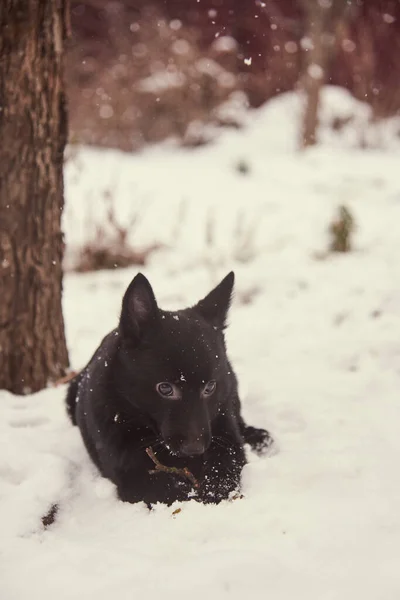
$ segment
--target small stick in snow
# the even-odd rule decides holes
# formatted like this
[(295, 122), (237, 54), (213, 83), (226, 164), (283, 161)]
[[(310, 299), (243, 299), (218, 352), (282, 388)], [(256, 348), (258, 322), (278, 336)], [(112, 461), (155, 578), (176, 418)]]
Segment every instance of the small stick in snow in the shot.
[(51, 525), (53, 524), (55, 520), (58, 513), (58, 508), (59, 510), (58, 504), (53, 504), (50, 508), (49, 510), (41, 519), (43, 527), (46, 529)]
[(154, 474), (164, 472), (172, 474), (188, 479), (192, 484), (195, 489), (199, 489), (200, 485), (198, 481), (187, 467), (181, 468), (173, 467), (169, 467), (160, 463), (151, 447), (146, 448), (146, 452), (149, 457), (153, 462), (156, 468), (149, 471), (150, 474)]
[(67, 383), (75, 377), (80, 372), (75, 371), (71, 371), (63, 377), (55, 381), (54, 386), (58, 387), (57, 386)]

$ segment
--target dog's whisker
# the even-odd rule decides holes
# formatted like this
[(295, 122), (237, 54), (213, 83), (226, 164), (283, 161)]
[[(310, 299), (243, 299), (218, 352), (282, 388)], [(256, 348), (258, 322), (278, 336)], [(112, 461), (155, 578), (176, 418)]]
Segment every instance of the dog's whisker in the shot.
[(221, 447), (226, 448), (230, 448), (232, 444), (231, 443), (231, 442), (224, 438), (220, 436), (213, 436), (213, 441), (214, 441)]
[(150, 446), (154, 448), (158, 447), (162, 444), (162, 440), (158, 437), (149, 437), (149, 438), (142, 440), (141, 444), (136, 448), (141, 449), (145, 449), (145, 448)]

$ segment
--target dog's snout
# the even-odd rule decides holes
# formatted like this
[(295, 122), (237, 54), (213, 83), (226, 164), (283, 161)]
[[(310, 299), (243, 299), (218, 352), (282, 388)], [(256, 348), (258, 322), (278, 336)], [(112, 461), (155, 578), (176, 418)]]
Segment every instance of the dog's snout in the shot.
[(205, 450), (205, 445), (203, 441), (199, 439), (199, 440), (190, 441), (186, 442), (183, 443), (180, 450), (183, 455), (188, 456), (203, 454)]

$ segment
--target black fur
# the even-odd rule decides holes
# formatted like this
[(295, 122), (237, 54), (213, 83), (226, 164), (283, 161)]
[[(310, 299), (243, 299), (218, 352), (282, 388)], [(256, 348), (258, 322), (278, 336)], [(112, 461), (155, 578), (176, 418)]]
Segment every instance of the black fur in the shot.
[[(144, 501), (149, 505), (158, 502), (170, 504), (176, 500), (186, 500), (192, 497), (204, 502), (218, 502), (228, 497), (231, 492), (239, 489), (241, 472), (245, 463), (244, 442), (261, 452), (270, 445), (271, 439), (267, 431), (246, 426), (240, 414), (237, 380), (227, 357), (223, 332), (233, 289), (234, 274), (230, 273), (217, 287), (194, 307), (174, 312), (160, 311), (148, 280), (140, 273), (134, 278), (124, 295), (119, 327), (106, 336), (85, 369), (70, 383), (66, 399), (68, 413), (73, 423), (78, 425), (89, 454), (103, 476), (116, 483), (120, 499), (130, 502)], [(170, 473), (148, 473), (155, 467), (145, 450), (150, 446), (162, 464), (180, 468), (187, 467), (200, 483), (200, 488), (194, 493), (190, 481)], [(162, 397), (155, 386), (162, 381), (172, 384), (173, 397)], [(215, 392), (206, 395), (214, 385), (204, 386), (211, 381), (216, 381)]]

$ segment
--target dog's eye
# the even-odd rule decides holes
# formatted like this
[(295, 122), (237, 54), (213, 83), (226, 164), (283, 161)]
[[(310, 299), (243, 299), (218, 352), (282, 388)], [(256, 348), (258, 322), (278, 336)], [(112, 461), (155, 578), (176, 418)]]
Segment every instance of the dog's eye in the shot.
[(203, 390), (203, 394), (207, 396), (209, 396), (214, 393), (214, 392), (216, 388), (216, 381), (214, 380), (210, 380), (205, 386)]
[(157, 391), (161, 396), (166, 397), (170, 397), (174, 395), (174, 389), (172, 385), (170, 383), (166, 382), (160, 382), (162, 383), (158, 383), (156, 387)]

